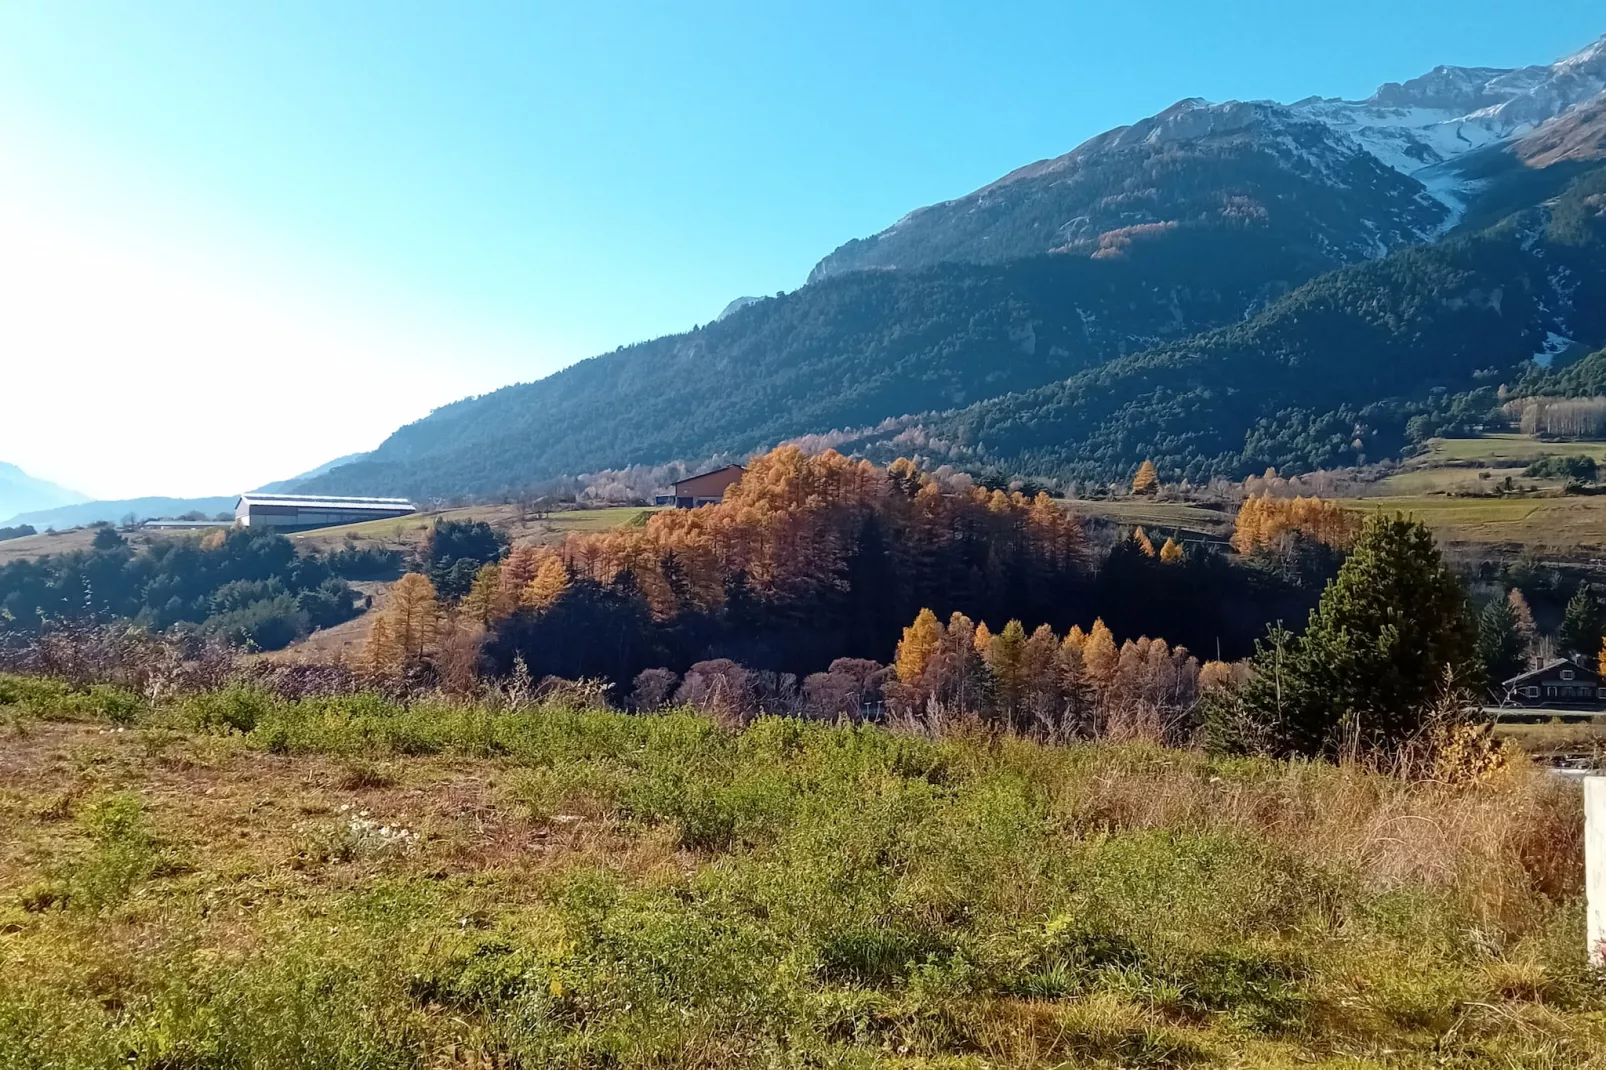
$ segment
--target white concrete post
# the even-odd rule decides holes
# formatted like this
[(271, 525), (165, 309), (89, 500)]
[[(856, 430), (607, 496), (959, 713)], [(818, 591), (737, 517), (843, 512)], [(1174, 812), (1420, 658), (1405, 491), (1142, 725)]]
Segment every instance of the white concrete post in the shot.
[(1587, 934), (1589, 961), (1595, 967), (1606, 967), (1606, 776), (1592, 776), (1584, 778), (1586, 895), (1587, 899)]

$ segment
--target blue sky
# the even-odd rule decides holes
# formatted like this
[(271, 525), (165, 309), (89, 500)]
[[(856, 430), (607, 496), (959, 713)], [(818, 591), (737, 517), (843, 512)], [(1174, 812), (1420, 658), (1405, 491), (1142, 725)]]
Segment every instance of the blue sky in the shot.
[[(1606, 32), (1599, 0), (1512, 4), (1351, 0), (1343, 5), (1147, 3), (609, 3), (74, 2), (12, 0), (0, 6), (0, 388), (0, 458), (96, 495), (229, 493), (377, 443), (388, 430), (458, 396), (543, 375), (579, 358), (709, 320), (733, 297), (795, 288), (835, 245), (1187, 96), (1293, 99), (1311, 94), (1357, 97), (1442, 63), (1509, 65), (1552, 61)], [(247, 397), (274, 403), (274, 426), (252, 427)]]

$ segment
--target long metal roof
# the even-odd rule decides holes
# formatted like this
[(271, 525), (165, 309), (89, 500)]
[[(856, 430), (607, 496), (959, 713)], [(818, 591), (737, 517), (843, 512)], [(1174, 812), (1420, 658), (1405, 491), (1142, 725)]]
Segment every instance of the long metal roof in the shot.
[(412, 510), (416, 508), (410, 500), (399, 498), (320, 496), (246, 493), (240, 496), (239, 504), (298, 507), (311, 509), (366, 510), (381, 510), (394, 511), (400, 509)]

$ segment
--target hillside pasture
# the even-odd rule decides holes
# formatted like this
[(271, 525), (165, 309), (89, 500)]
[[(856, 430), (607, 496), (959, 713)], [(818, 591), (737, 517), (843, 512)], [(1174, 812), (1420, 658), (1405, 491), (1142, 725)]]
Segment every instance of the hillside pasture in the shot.
[[(76, 528), (61, 532), (41, 532), (35, 535), (0, 541), (0, 567), (17, 560), (34, 560), (49, 555), (89, 549), (98, 529)], [(135, 531), (122, 533), (132, 547), (138, 548), (159, 537), (173, 537), (175, 533), (155, 534)]]
[(1562, 481), (1523, 476), (1526, 466), (1549, 456), (1587, 456), (1606, 466), (1606, 441), (1546, 441), (1527, 435), (1504, 433), (1472, 438), (1430, 440), (1424, 453), (1405, 461), (1398, 470), (1364, 490), (1364, 496), (1399, 496), (1432, 494), (1465, 495), (1488, 494), (1508, 476), (1522, 487), (1559, 487)]
[(1231, 534), (1236, 507), (1212, 508), (1201, 503), (1122, 500), (1072, 499), (1064, 504), (1073, 515), (1123, 526), (1142, 526), (1159, 534), (1165, 534), (1173, 530), (1214, 539), (1224, 538)]
[(1341, 500), (1339, 504), (1360, 513), (1400, 513), (1426, 524), (1442, 544), (1486, 550), (1520, 551), (1571, 558), (1606, 554), (1606, 496), (1571, 496), (1484, 498), (1460, 498), (1432, 495), (1370, 497)]
[(325, 550), (336, 549), (350, 541), (363, 545), (377, 545), (406, 551), (422, 546), (430, 529), (437, 521), (483, 521), (506, 533), (514, 544), (547, 544), (570, 532), (595, 532), (643, 522), (656, 509), (636, 506), (557, 510), (537, 515), (507, 503), (455, 508), (303, 532), (290, 536), (305, 547)]
[(1599, 463), (1606, 464), (1606, 441), (1552, 441), (1515, 433), (1499, 433), (1474, 438), (1432, 439), (1422, 460), (1431, 465), (1455, 464), (1490, 467), (1523, 467), (1547, 456), (1564, 456), (1587, 455)]

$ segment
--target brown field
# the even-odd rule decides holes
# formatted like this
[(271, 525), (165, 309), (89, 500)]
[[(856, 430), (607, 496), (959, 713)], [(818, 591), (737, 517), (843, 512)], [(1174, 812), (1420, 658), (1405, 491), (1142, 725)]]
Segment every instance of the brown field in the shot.
[(1344, 499), (1340, 504), (1360, 512), (1399, 513), (1424, 522), (1445, 545), (1514, 552), (1524, 551), (1543, 556), (1592, 559), (1606, 554), (1606, 497), (1568, 496), (1505, 498), (1460, 498), (1426, 495)]
[[(93, 530), (84, 527), (57, 533), (42, 533), (21, 538), (0, 541), (0, 567), (18, 560), (32, 560), (49, 555), (89, 549), (95, 534)], [(123, 533), (132, 546), (138, 547), (148, 544), (156, 535), (137, 533)]]
[(518, 506), (505, 504), (465, 507), (299, 533), (290, 537), (305, 547), (322, 550), (335, 549), (351, 540), (363, 545), (378, 545), (405, 550), (421, 545), (436, 520), (484, 521), (507, 533), (515, 545), (532, 544), (539, 545), (555, 541), (572, 531), (602, 531), (638, 522), (656, 509), (633, 506), (567, 510), (521, 516)]
[(1124, 500), (1077, 500), (1066, 501), (1066, 507), (1071, 513), (1084, 518), (1104, 520), (1123, 525), (1141, 525), (1162, 534), (1174, 529), (1187, 533), (1216, 538), (1226, 537), (1232, 530), (1235, 507), (1225, 505), (1217, 509), (1201, 503)]

